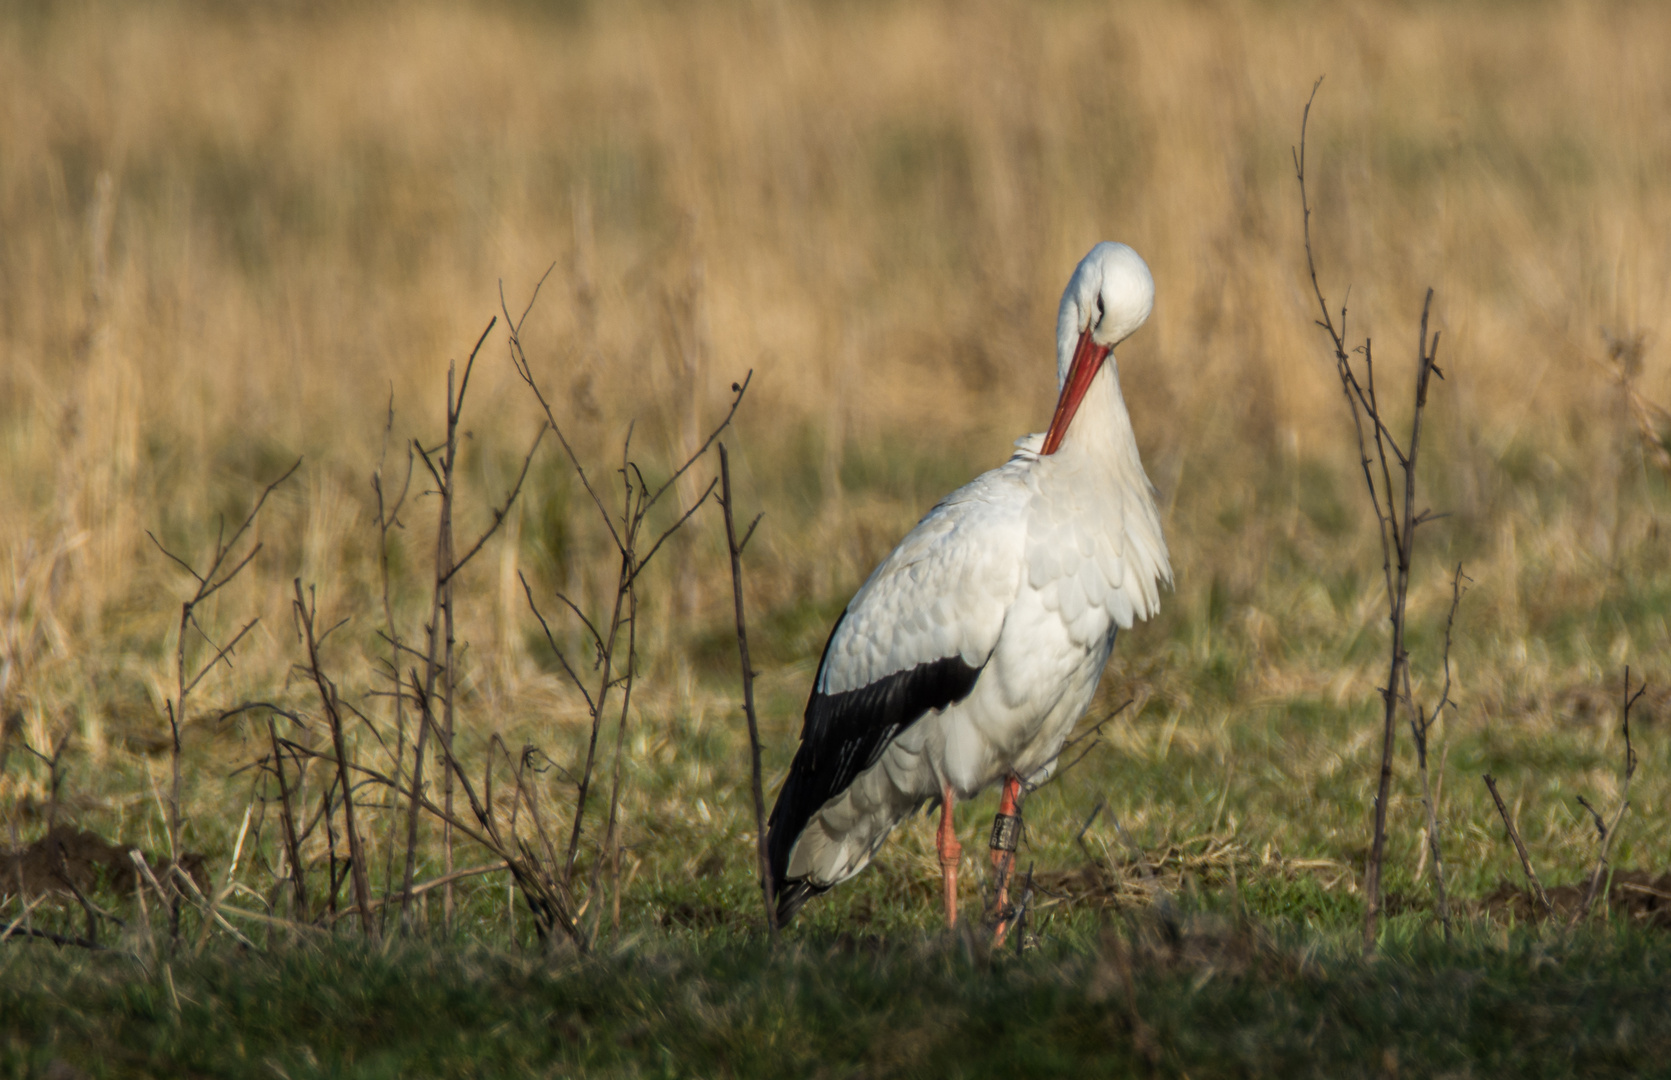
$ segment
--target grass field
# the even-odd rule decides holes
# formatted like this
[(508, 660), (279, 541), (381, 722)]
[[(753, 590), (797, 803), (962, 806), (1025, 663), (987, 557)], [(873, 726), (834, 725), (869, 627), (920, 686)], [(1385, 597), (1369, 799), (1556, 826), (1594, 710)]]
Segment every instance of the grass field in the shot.
[[(591, 474), (613, 483), (630, 423), (634, 461), (658, 484), (724, 414), (732, 383), (755, 373), (730, 434), (739, 513), (765, 513), (744, 560), (769, 798), (790, 758), (819, 648), (850, 593), (924, 509), (1047, 422), (1055, 303), (1073, 263), (1098, 239), (1132, 243), (1156, 274), (1155, 315), (1119, 352), (1122, 383), (1163, 513), (1178, 583), (1158, 619), (1122, 636), (1091, 718), (1118, 713), (1089, 757), (1029, 800), (1027, 850), (1042, 890), (1028, 956), (998, 962), (935, 937), (937, 869), (927, 820), (899, 828), (872, 869), (805, 910), (776, 958), (762, 946), (725, 538), (717, 507), (704, 505), (643, 577), (613, 880), (597, 891), (601, 960), (538, 959), (531, 918), (502, 871), (458, 880), (451, 926), (431, 889), (420, 939), (379, 948), (241, 917), (258, 959), (187, 907), (177, 948), (160, 913), (100, 880), (103, 938), (144, 962), (62, 954), (14, 938), (2, 944), (0, 1070), (34, 1076), (58, 1058), (97, 1072), (96, 1045), (208, 1072), (435, 1072), (587, 1067), (624, 1073), (801, 1073), (970, 1073), (1056, 1069), (1099, 1046), (1109, 1074), (1387, 1073), (1576, 1075), (1663, 1061), (1664, 1016), (1642, 994), (1671, 952), (1644, 916), (1572, 933), (1525, 926), (1485, 899), (1521, 873), (1480, 775), (1496, 776), (1545, 883), (1586, 880), (1598, 849), (1583, 797), (1610, 814), (1623, 796), (1619, 695), (1626, 665), (1650, 684), (1631, 715), (1639, 764), (1611, 863), (1657, 876), (1671, 848), (1665, 471), (1671, 148), (1670, 12), (1654, 4), (423, 4), (116, 4), (11, 4), (0, 15), (0, 847), (20, 848), (63, 823), (167, 857), (180, 606), (196, 584), (159, 546), (196, 565), (297, 457), (240, 550), (260, 553), (203, 607), (183, 650), (192, 671), (253, 618), (260, 621), (192, 693), (180, 733), (181, 843), (244, 908), (314, 923), (350, 906), (336, 839), (320, 825), (301, 846), (315, 907), (288, 906), (263, 711), (217, 716), (256, 699), (296, 713), (325, 747), (290, 604), (297, 581), (316, 590), (325, 667), (362, 718), (346, 731), (354, 760), (388, 769), (387, 622), (413, 643), (430, 615), (438, 505), (422, 467), (387, 549), (387, 612), (372, 475), (398, 489), (411, 441), (443, 438), (446, 369), (553, 267), (521, 335), (555, 415)], [(1447, 514), (1420, 534), (1409, 633), (1416, 698), (1436, 701), (1452, 568), (1473, 580), (1456, 616), (1452, 699), (1431, 749), (1449, 883), (1464, 916), (1454, 948), (1438, 941), (1409, 732), (1401, 730), (1390, 815), (1384, 957), (1356, 957), (1387, 648), (1379, 543), (1306, 274), (1290, 149), (1316, 76), (1309, 163), (1319, 275), (1358, 340), (1372, 335), (1396, 427), (1404, 424), (1422, 294), (1433, 285), (1443, 373), (1428, 409), (1421, 502)], [(568, 814), (589, 728), (521, 592), (524, 574), (571, 655), (585, 644), (553, 595), (607, 608), (617, 571), (608, 536), (549, 438), (502, 528), (456, 580), (458, 757), (480, 778), (493, 734), (548, 755), (539, 798)], [(473, 539), (511, 489), (542, 414), (510, 364), (503, 324), (487, 335), (462, 422), (457, 532)], [(405, 808), (361, 789), (374, 892), (396, 888)], [(1185, 959), (1146, 945), (1146, 863), (1207, 951)], [(29, 927), (80, 935), (81, 907), (57, 894), (29, 911)], [(976, 906), (989, 804), (960, 810)], [(608, 785), (596, 785), (579, 863), (585, 879), (602, 844)], [(718, 467), (706, 457), (651, 519), (669, 525)], [(442, 873), (441, 830), (425, 821), (418, 879)], [(976, 1039), (996, 1012), (1028, 1019), (988, 1054)], [(359, 1026), (368, 1010), (402, 1017), (383, 1049)], [(328, 796), (323, 765), (299, 794), (314, 809)], [(0, 882), (7, 923), (33, 901)], [(246, 1030), (251, 1065), (220, 1058)], [(455, 866), (492, 862), (461, 839)], [(239, 1010), (276, 1001), (269, 1027)], [(458, 1016), (457, 1044), (426, 1018)]]

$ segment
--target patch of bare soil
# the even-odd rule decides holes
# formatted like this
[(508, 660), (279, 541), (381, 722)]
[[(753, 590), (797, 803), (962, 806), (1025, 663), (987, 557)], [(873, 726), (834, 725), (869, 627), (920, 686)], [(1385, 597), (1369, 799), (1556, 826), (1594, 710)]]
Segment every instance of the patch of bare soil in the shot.
[[(1621, 870), (1613, 872), (1611, 886), (1603, 879), (1607, 909), (1612, 917), (1654, 929), (1671, 930), (1671, 871), (1658, 874), (1642, 870)], [(1506, 881), (1480, 902), (1480, 910), (1499, 918), (1511, 918), (1528, 923), (1548, 918), (1529, 889)], [(1590, 884), (1586, 880), (1576, 884), (1557, 885), (1546, 890), (1556, 919), (1570, 922), (1582, 909)], [(1595, 911), (1599, 911), (1602, 900), (1598, 894)]]
[[(137, 870), (130, 852), (138, 849), (132, 845), (111, 844), (96, 834), (61, 825), (52, 827), (45, 835), (20, 849), (0, 850), (0, 895), (15, 894), (34, 896), (51, 893), (88, 894), (101, 887), (117, 893), (133, 892)], [(203, 891), (210, 887), (205, 855), (187, 852), (178, 864)], [(160, 879), (172, 865), (169, 860), (145, 856)]]

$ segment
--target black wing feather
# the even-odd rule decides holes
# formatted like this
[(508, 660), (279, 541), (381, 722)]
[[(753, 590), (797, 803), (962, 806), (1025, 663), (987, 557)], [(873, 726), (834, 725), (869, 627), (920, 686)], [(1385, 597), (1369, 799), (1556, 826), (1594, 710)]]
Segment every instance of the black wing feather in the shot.
[[(981, 671), (956, 655), (927, 662), (882, 678), (866, 686), (833, 695), (817, 691), (830, 646), (828, 641), (805, 713), (801, 742), (768, 822), (768, 853), (774, 881), (780, 923), (786, 922), (807, 899), (825, 890), (804, 879), (788, 880), (786, 874), (791, 851), (811, 817), (877, 761), (890, 742), (928, 712), (959, 702), (971, 692)], [(831, 643), (843, 620), (831, 632)]]

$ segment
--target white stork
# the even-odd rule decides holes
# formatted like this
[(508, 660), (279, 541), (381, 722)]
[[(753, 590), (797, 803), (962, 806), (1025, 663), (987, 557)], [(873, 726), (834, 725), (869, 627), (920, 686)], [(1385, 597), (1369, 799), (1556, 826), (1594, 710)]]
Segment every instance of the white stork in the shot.
[(1154, 298), (1153, 278), (1141, 257), (1127, 245), (1104, 242), (1078, 264), (1061, 300), (1057, 331), (1059, 399), (1047, 433), (1018, 439), (1016, 454), (937, 504), (870, 575), (832, 629), (806, 710), (800, 744), (770, 818), (768, 845), (780, 921), (788, 920), (805, 901), (863, 870), (897, 823), (932, 799), (942, 805), (937, 847), (943, 874), (947, 925), (956, 922), (956, 879), (961, 850), (953, 823), (953, 805), (1003, 781), (1003, 798), (993, 837), (995, 865), (1014, 847), (1016, 797), (1048, 776), (1068, 734), (1088, 708), (1119, 631), (1158, 612), (1160, 584), (1171, 584), (1171, 567), (1152, 488), (1143, 468), (1110, 353), (1148, 318)]

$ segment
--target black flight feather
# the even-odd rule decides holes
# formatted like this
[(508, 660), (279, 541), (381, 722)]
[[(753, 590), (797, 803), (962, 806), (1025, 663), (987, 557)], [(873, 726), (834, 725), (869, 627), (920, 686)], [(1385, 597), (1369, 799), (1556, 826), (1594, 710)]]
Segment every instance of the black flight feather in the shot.
[[(828, 695), (817, 690), (830, 647), (828, 641), (806, 710), (800, 744), (768, 822), (768, 852), (780, 923), (786, 923), (807, 899), (826, 890), (805, 879), (788, 880), (786, 876), (791, 851), (812, 816), (878, 760), (890, 742), (926, 714), (963, 700), (972, 690), (982, 669), (968, 664), (959, 656), (945, 657), (888, 675), (863, 687)], [(829, 638), (831, 643), (843, 620), (839, 619)]]

